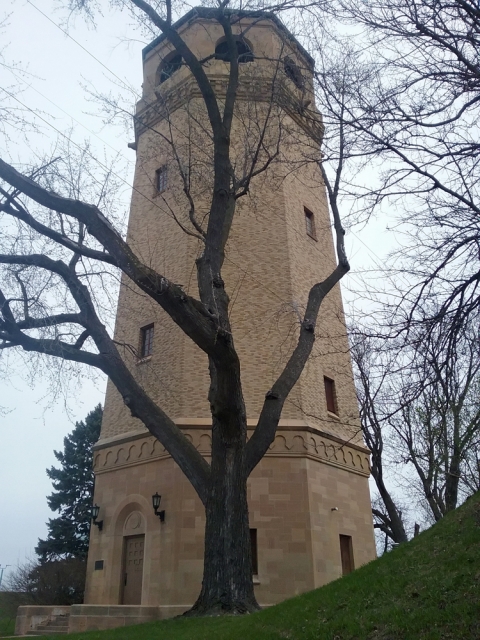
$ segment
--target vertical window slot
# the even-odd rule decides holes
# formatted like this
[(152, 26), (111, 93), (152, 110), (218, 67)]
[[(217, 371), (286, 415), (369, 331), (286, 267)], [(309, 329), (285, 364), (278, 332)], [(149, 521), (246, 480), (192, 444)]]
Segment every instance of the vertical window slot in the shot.
[(143, 358), (152, 355), (153, 351), (154, 323), (149, 325), (141, 329), (140, 342), (140, 357)]
[(251, 556), (252, 558), (252, 575), (258, 575), (258, 558), (257, 535), (257, 529), (250, 529)]
[(324, 377), (325, 395), (326, 399), (327, 409), (330, 413), (338, 414), (337, 407), (335, 387), (335, 381), (327, 377)]
[(316, 240), (316, 233), (314, 215), (311, 211), (304, 207), (304, 211), (306, 228), (307, 235), (312, 238)]

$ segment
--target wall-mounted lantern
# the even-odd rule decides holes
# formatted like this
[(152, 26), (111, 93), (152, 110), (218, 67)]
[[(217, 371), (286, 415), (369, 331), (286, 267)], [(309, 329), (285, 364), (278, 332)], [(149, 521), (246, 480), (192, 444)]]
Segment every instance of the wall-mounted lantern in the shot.
[(102, 531), (103, 527), (103, 520), (98, 521), (97, 519), (99, 514), (100, 507), (96, 504), (94, 504), (91, 509), (91, 514), (92, 520), (94, 525), (98, 527), (99, 531)]
[(159, 509), (161, 501), (161, 495), (159, 495), (157, 491), (152, 497), (152, 503), (155, 515), (159, 517), (159, 518), (162, 523), (165, 522), (165, 510), (163, 510), (159, 511)]

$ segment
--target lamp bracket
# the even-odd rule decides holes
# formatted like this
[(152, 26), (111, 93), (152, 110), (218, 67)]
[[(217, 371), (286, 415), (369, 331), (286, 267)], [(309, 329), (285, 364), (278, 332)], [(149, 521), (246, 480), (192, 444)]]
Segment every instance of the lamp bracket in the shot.
[(95, 519), (94, 518), (93, 523), (94, 525), (98, 527), (100, 533), (101, 530), (102, 532), (103, 526), (103, 520), (98, 521)]

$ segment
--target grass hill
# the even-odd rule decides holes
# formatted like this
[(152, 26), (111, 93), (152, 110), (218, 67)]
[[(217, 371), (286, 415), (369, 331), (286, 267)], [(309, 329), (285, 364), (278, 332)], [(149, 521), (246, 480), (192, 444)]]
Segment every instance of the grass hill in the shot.
[(13, 612), (9, 606), (7, 601), (5, 597), (6, 594), (0, 591), (0, 638), (14, 634), (15, 621), (13, 617)]
[(341, 640), (480, 640), (480, 493), (466, 501), (464, 505), (418, 537), (349, 575), (319, 589), (302, 595), (256, 614), (238, 618), (177, 619), (101, 632), (92, 632), (67, 636), (71, 640)]

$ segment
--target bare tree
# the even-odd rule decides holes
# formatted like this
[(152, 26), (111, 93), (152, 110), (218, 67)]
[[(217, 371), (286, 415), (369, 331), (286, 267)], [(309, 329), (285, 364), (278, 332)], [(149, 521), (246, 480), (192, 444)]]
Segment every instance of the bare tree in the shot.
[[(361, 211), (366, 215), (381, 207), (384, 214), (398, 214), (406, 240), (387, 266), (396, 282), (397, 297), (392, 310), (401, 309), (395, 321), (402, 328), (425, 321), (426, 300), (436, 298), (435, 317), (440, 323), (446, 314), (452, 318), (452, 330), (478, 308), (479, 264), (478, 260), (479, 168), (480, 67), (478, 57), (478, 40), (480, 32), (480, 13), (477, 2), (470, 0), (451, 2), (447, 0), (339, 0), (322, 6), (338, 29), (332, 41), (344, 63), (334, 65), (349, 77), (349, 100), (340, 101), (332, 89), (328, 73), (317, 73), (323, 111), (328, 110), (328, 118), (357, 139), (351, 158), (356, 157), (358, 173), (368, 165), (368, 173), (357, 181), (354, 196), (362, 198)], [(343, 195), (352, 196), (348, 183)]]
[(82, 559), (68, 558), (41, 563), (31, 560), (17, 566), (9, 574), (7, 579), (2, 586), (2, 590), (6, 606), (14, 619), (19, 605), (68, 605), (82, 603), (85, 584), (85, 563)]
[(375, 481), (381, 504), (373, 504), (374, 527), (380, 530), (395, 543), (402, 543), (408, 539), (401, 511), (385, 480), (385, 468), (389, 466), (385, 458), (384, 434), (387, 430), (386, 423), (390, 413), (399, 410), (392, 401), (390, 383), (393, 372), (392, 367), (391, 356), (379, 339), (376, 340), (357, 331), (353, 331), (352, 357), (355, 369), (357, 385), (357, 394), (360, 410), (360, 416), (363, 436), (367, 445), (371, 452), (371, 474)]
[(471, 326), (456, 331), (456, 341), (452, 344), (450, 327), (443, 333), (437, 328), (426, 335), (417, 348), (414, 374), (402, 380), (399, 393), (408, 392), (416, 382), (421, 391), (413, 401), (402, 406), (401, 411), (390, 419), (403, 459), (412, 464), (418, 477), (418, 489), (436, 522), (448, 512), (454, 509), (479, 485), (478, 454), (480, 443), (480, 403), (478, 397), (480, 378), (480, 356), (478, 344), (478, 323)]
[[(202, 591), (193, 609), (195, 613), (247, 612), (258, 608), (253, 591), (246, 491), (247, 478), (272, 444), (285, 402), (312, 352), (318, 315), (325, 297), (349, 269), (335, 194), (330, 191), (339, 263), (325, 279), (312, 287), (295, 336), (296, 343), (280, 375), (266, 394), (256, 429), (248, 442), (239, 358), (235, 347), (229, 313), (231, 305), (222, 274), (226, 245), (240, 198), (248, 194), (252, 183), (268, 173), (279, 177), (296, 168), (279, 155), (279, 139), (308, 148), (307, 162), (319, 162), (318, 147), (322, 129), (319, 118), (295, 116), (300, 125), (287, 129), (282, 115), (288, 107), (288, 95), (276, 81), (274, 71), (278, 61), (272, 61), (273, 76), (269, 99), (263, 102), (255, 124), (240, 141), (232, 135), (234, 120), (243, 108), (237, 99), (242, 87), (239, 77), (239, 53), (232, 27), (243, 14), (227, 9), (227, 2), (205, 11), (222, 26), (228, 48), (228, 73), (224, 93), (217, 94), (202, 62), (189, 48), (173, 22), (171, 2), (160, 5), (132, 0), (131, 7), (167, 38), (191, 74), (203, 101), (202, 112), (190, 114), (203, 131), (201, 166), (184, 165), (191, 141), (175, 128), (160, 140), (177, 162), (178, 197), (184, 201), (177, 223), (203, 245), (197, 264), (198, 299), (141, 260), (115, 225), (115, 213), (107, 183), (113, 176), (92, 176), (91, 182), (77, 175), (65, 157), (27, 175), (0, 159), (1, 208), (8, 230), (1, 242), (2, 285), (0, 291), (0, 349), (17, 349), (95, 368), (107, 374), (130, 411), (163, 444), (194, 487), (206, 510), (205, 558)], [(212, 455), (210, 465), (135, 378), (120, 354), (125, 346), (116, 344), (105, 326), (104, 284), (119, 275), (160, 307), (207, 356), (210, 376), (209, 400), (212, 417)], [(89, 9), (88, 2), (71, 2), (73, 8)], [(210, 202), (203, 213), (197, 199)], [(168, 104), (163, 105), (164, 117), (169, 121)], [(147, 118), (137, 126), (149, 127)], [(258, 18), (270, 16), (260, 11)]]
[(408, 344), (401, 340), (373, 338), (357, 332), (352, 352), (357, 374), (358, 390), (363, 434), (372, 454), (372, 472), (383, 504), (383, 508), (374, 508), (378, 528), (399, 543), (405, 534), (404, 524), (399, 528), (400, 510), (383, 481), (385, 468), (393, 470), (409, 497), (409, 502), (423, 507), (430, 521), (438, 521), (448, 512), (454, 509), (478, 488), (480, 477), (478, 463), (480, 443), (480, 403), (478, 397), (480, 362), (478, 342), (478, 320), (471, 315), (470, 324), (454, 331), (445, 319), (443, 326), (435, 321), (435, 327), (410, 332), (416, 339)]
[[(468, 372), (476, 370), (478, 355), (469, 346), (468, 325), (477, 326), (479, 267), (478, 254), (480, 70), (478, 55), (480, 12), (477, 3), (470, 0), (455, 2), (432, 0), (341, 0), (308, 9), (311, 43), (321, 64), (317, 65), (317, 94), (328, 130), (324, 147), (326, 172), (329, 160), (342, 157), (351, 177), (339, 185), (339, 198), (352, 203), (352, 221), (366, 220), (373, 213), (382, 213), (400, 232), (401, 246), (378, 266), (379, 276), (388, 279), (374, 300), (377, 323), (354, 348), (364, 437), (372, 451), (372, 475), (381, 477), (395, 446), (403, 450), (396, 462), (414, 469), (418, 494), (436, 520), (478, 486), (478, 447), (475, 436), (460, 455), (459, 444), (472, 436), (476, 415), (475, 402), (476, 373), (470, 381)], [(380, 488), (385, 507), (377, 510), (377, 525), (392, 534), (392, 516), (400, 511), (393, 503), (388, 510), (389, 493)], [(329, 16), (329, 47), (317, 26), (323, 14)]]

